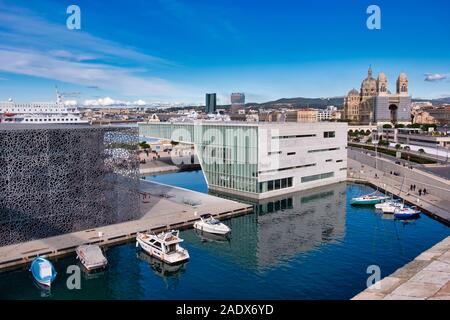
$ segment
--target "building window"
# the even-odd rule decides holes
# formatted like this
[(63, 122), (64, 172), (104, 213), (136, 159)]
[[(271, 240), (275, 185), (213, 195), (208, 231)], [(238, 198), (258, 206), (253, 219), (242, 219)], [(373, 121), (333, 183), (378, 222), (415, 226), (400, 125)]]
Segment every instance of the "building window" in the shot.
[(324, 138), (335, 138), (335, 131), (327, 131), (325, 132), (324, 133)]
[(320, 149), (308, 150), (308, 153), (325, 152), (328, 151), (333, 151), (341, 149), (338, 147), (334, 147), (336, 148), (330, 148)]
[(333, 160), (331, 159), (327, 159), (326, 162), (331, 162)]
[(290, 152), (286, 154), (289, 155), (287, 156), (294, 155), (296, 154), (296, 152)]
[(336, 160), (336, 164), (337, 163), (343, 162), (343, 160)]
[(314, 137), (317, 135), (315, 134), (306, 134), (304, 135), (294, 135), (278, 136), (272, 136), (272, 139), (284, 139), (299, 138), (310, 137)]
[(275, 190), (277, 190), (281, 188), (280, 185), (281, 187), (280, 180), (275, 180)]
[(325, 173), (308, 176), (302, 177), (301, 180), (302, 183), (310, 182), (323, 179), (334, 177), (334, 172), (327, 172), (329, 173)]
[(273, 181), (268, 181), (268, 191), (272, 191), (274, 188), (274, 181), (272, 180)]
[(273, 152), (268, 152), (268, 155), (279, 154), (283, 153), (281, 152), (283, 151), (271, 151)]

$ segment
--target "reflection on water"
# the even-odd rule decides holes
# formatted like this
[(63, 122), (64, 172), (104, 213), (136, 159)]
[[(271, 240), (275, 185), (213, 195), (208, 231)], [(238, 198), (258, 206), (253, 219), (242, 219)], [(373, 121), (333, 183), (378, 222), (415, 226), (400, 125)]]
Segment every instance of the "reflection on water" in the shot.
[(309, 251), (315, 247), (341, 239), (345, 236), (345, 223), (346, 183), (340, 183), (318, 189), (299, 192), (283, 196), (252, 202), (248, 202), (254, 205), (254, 214), (243, 216), (225, 221), (232, 229), (229, 245), (221, 247), (221, 251), (217, 251), (214, 244), (206, 244), (192, 232), (184, 232), (183, 237), (190, 243), (215, 252), (229, 259), (249, 268), (265, 269), (300, 253)]
[(162, 279), (165, 284), (166, 288), (171, 289), (175, 289), (178, 285), (180, 279), (182, 275), (186, 270), (187, 262), (171, 265), (166, 263), (151, 256), (142, 250), (137, 251), (137, 258), (143, 261), (148, 264), (153, 272)]
[[(225, 235), (208, 233), (197, 229), (194, 229), (194, 231), (199, 237), (203, 242), (208, 242), (225, 243), (229, 243), (231, 239), (231, 235), (230, 233)], [(222, 222), (226, 224), (230, 224), (225, 221)]]

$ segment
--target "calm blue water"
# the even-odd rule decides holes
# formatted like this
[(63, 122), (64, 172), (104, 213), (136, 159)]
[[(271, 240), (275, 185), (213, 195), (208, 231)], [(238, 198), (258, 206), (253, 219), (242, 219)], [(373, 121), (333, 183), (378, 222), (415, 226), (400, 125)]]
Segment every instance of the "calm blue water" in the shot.
[[(93, 278), (82, 277), (82, 290), (69, 290), (65, 287), (67, 266), (77, 262), (73, 257), (62, 259), (54, 264), (59, 274), (50, 293), (45, 299), (347, 299), (365, 289), (367, 276), (366, 270), (369, 265), (380, 265), (382, 276), (390, 274), (422, 252), (449, 235), (449, 228), (425, 216), (413, 222), (404, 223), (375, 212), (372, 208), (357, 208), (349, 205), (350, 198), (372, 190), (367, 187), (349, 184), (340, 184), (301, 193), (255, 204), (255, 213), (225, 221), (232, 227), (232, 236), (228, 241), (218, 238), (205, 237), (192, 230), (183, 231), (181, 235), (185, 240), (184, 245), (189, 251), (192, 259), (184, 265), (173, 268), (163, 265), (142, 252), (137, 252), (133, 242), (106, 250), (111, 268)], [(16, 299), (42, 298), (43, 292), (36, 287), (27, 271), (15, 271), (0, 275), (0, 297)], [(152, 180), (206, 192), (206, 186), (201, 171), (169, 174), (148, 178)]]
[(144, 177), (148, 180), (170, 185), (171, 185), (188, 189), (204, 193), (208, 193), (207, 185), (203, 174), (201, 170), (196, 170), (198, 171), (193, 171), (173, 173), (151, 176)]

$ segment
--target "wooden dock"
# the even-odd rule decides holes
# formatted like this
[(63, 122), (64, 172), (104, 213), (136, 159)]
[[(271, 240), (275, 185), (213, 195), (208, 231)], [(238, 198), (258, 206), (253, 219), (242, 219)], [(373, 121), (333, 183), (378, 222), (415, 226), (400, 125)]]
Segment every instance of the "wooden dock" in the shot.
[(185, 189), (147, 181), (141, 181), (141, 207), (142, 217), (137, 220), (110, 225), (53, 237), (0, 247), (0, 272), (26, 266), (38, 255), (50, 258), (55, 258), (73, 254), (77, 246), (84, 244), (95, 244), (106, 247), (134, 240), (137, 232), (151, 231), (156, 232), (173, 229), (184, 229), (192, 227), (193, 223), (198, 220), (201, 214), (210, 213), (220, 220), (253, 212), (253, 206)]

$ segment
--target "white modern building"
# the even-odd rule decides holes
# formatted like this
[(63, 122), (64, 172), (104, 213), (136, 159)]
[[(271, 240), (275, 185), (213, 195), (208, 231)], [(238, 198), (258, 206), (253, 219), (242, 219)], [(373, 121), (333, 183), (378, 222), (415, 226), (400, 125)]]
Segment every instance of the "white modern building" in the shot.
[(201, 166), (210, 190), (256, 199), (260, 199), (344, 181), (347, 175), (347, 124), (335, 122), (300, 123), (254, 122), (220, 122), (197, 121), (189, 123), (161, 122), (157, 123), (139, 123), (140, 136), (168, 139), (194, 145)]

